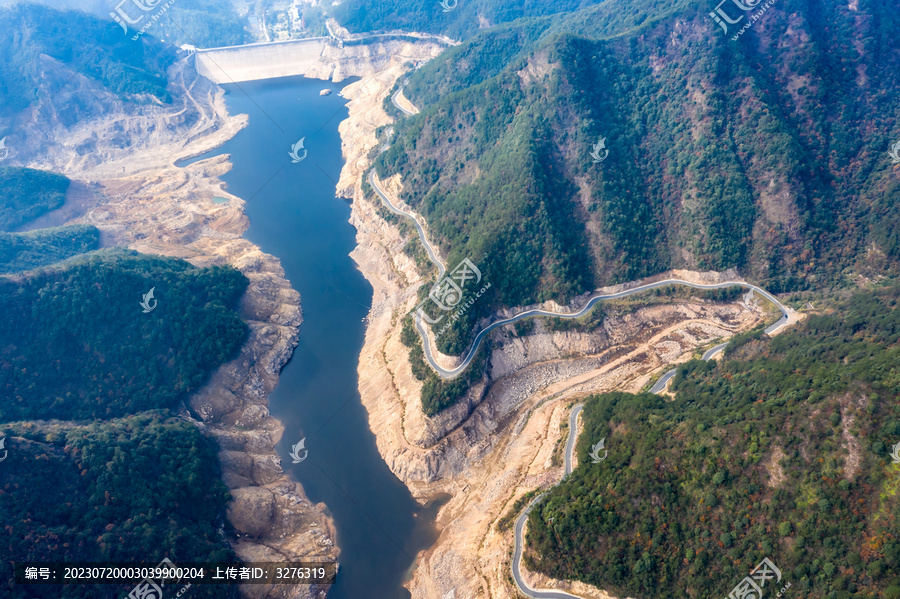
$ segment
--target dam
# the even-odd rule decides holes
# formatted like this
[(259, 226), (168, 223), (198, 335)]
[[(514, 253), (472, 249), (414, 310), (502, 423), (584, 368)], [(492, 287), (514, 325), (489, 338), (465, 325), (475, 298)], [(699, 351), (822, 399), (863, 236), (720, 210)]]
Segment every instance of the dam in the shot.
[(197, 49), (194, 53), (195, 65), (197, 72), (218, 84), (270, 79), (288, 76), (302, 75), (313, 70), (328, 48), (339, 48), (328, 36), (276, 42), (265, 42), (238, 46), (204, 49)]
[(410, 69), (421, 61), (423, 44), (430, 48), (429, 56), (434, 57), (444, 48), (459, 43), (444, 36), (405, 32), (397, 32), (353, 37), (347, 40), (336, 37), (318, 37), (272, 42), (262, 42), (237, 46), (203, 49), (186, 46), (182, 48), (193, 53), (197, 72), (218, 84), (255, 81), (295, 76), (302, 76), (338, 82), (352, 76), (370, 75), (392, 63), (407, 62)]

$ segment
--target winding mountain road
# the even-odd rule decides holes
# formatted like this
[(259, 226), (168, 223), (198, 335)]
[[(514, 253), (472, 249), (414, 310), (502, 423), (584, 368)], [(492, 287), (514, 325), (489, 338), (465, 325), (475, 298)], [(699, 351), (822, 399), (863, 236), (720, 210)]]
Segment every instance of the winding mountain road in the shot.
[[(657, 394), (661, 393), (666, 387), (670, 379), (674, 377), (678, 369), (671, 369), (662, 376), (653, 386), (650, 390), (650, 393)], [(766, 334), (770, 334), (786, 324), (788, 316), (784, 307), (777, 303), (775, 304), (782, 309), (782, 318), (778, 321), (765, 329)], [(705, 361), (709, 360), (725, 348), (729, 343), (725, 342), (709, 349), (703, 354), (701, 359)]]
[(439, 279), (443, 277), (446, 271), (444, 264), (442, 263), (433, 247), (428, 241), (423, 227), (415, 217), (415, 216), (394, 206), (376, 181), (374, 169), (369, 173), (369, 183), (381, 199), (386, 208), (393, 213), (403, 216), (411, 220), (417, 230), (422, 243), (430, 260), (435, 264), (439, 271)]
[(781, 319), (766, 330), (780, 328), (789, 318), (787, 309), (775, 298), (757, 286), (740, 281), (732, 281), (709, 285), (699, 284), (679, 279), (667, 279), (649, 283), (619, 292), (608, 294), (596, 293), (589, 297), (584, 307), (576, 311), (567, 313), (536, 309), (526, 310), (512, 317), (496, 321), (487, 326), (477, 334), (464, 360), (454, 369), (445, 369), (437, 364), (432, 355), (428, 333), (420, 319), (417, 318), (416, 327), (423, 340), (425, 357), (442, 378), (449, 379), (455, 378), (469, 365), (483, 340), (493, 329), (533, 316), (549, 316), (567, 319), (577, 318), (586, 314), (597, 302), (622, 298), (644, 291), (670, 285), (681, 285), (700, 290), (712, 290), (738, 286), (759, 292), (772, 301), (782, 314)]
[[(512, 574), (519, 591), (528, 597), (542, 599), (584, 599), (561, 590), (539, 589), (534, 589), (528, 586), (523, 580), (520, 569), (524, 546), (524, 527), (531, 510), (546, 495), (546, 491), (535, 498), (517, 519), (514, 527), (515, 539), (515, 548), (512, 566)], [(566, 476), (572, 473), (573, 469), (574, 454), (577, 437), (577, 426), (578, 418), (584, 408), (584, 404), (577, 404), (572, 409), (569, 419), (569, 436), (565, 447), (564, 464), (564, 472)], [(704, 352), (702, 358), (705, 362), (711, 359), (729, 344), (725, 342), (717, 345)], [(657, 393), (665, 388), (665, 384), (677, 371), (671, 370), (664, 375), (650, 392)], [(653, 391), (661, 384), (659, 391)]]
[[(543, 499), (547, 492), (545, 491), (536, 497), (516, 520), (514, 529), (515, 539), (515, 547), (512, 565), (512, 573), (514, 581), (520, 592), (528, 597), (542, 599), (582, 599), (581, 597), (560, 590), (540, 589), (532, 588), (523, 580), (520, 567), (524, 548), (523, 537), (524, 526), (533, 507)], [(578, 404), (572, 408), (569, 419), (569, 437), (566, 445), (564, 459), (565, 475), (571, 475), (577, 429), (577, 420), (584, 406), (583, 404)]]
[[(495, 321), (481, 330), (476, 336), (466, 356), (458, 366), (452, 369), (444, 369), (434, 359), (427, 330), (417, 315), (416, 327), (422, 340), (425, 357), (433, 369), (444, 379), (452, 379), (460, 375), (471, 362), (481, 343), (490, 332), (497, 328), (533, 316), (548, 316), (562, 318), (577, 318), (587, 313), (597, 302), (622, 298), (644, 291), (668, 285), (681, 285), (700, 290), (713, 290), (736, 286), (755, 291), (770, 301), (781, 313), (781, 318), (765, 329), (765, 333), (770, 335), (790, 322), (789, 310), (774, 296), (760, 287), (741, 281), (734, 281), (705, 285), (679, 279), (666, 279), (609, 294), (596, 293), (590, 296), (582, 308), (572, 312), (555, 312), (538, 309), (527, 309), (512, 317)], [(531, 511), (546, 495), (546, 491), (536, 496), (517, 519), (514, 526), (515, 544), (512, 565), (512, 574), (518, 590), (528, 597), (536, 599), (584, 599), (579, 596), (559, 590), (530, 588), (523, 580), (520, 567), (524, 548), (523, 534), (526, 521)], [(429, 258), (438, 267), (439, 279), (444, 276), (446, 269), (433, 246), (428, 240), (424, 228), (414, 215), (396, 207), (378, 184), (373, 170), (369, 175), (368, 181), (387, 209), (412, 221)], [(572, 473), (578, 420), (585, 404), (577, 404), (571, 411), (569, 419), (569, 437), (565, 446), (564, 465), (564, 478)], [(673, 369), (664, 374), (651, 389), (651, 393), (660, 393), (677, 371)], [(716, 345), (703, 353), (702, 360), (709, 360), (727, 346), (727, 342)], [(392, 103), (406, 115), (416, 114), (399, 104), (395, 99), (402, 91), (402, 87), (391, 96)]]
[(708, 350), (702, 355), (701, 360), (708, 361), (718, 353), (726, 348), (729, 342), (727, 342), (720, 344), (713, 347)]
[(671, 378), (673, 378), (677, 373), (677, 369), (671, 369), (660, 377), (650, 390), (650, 393), (657, 394), (661, 393), (666, 387)]
[(570, 431), (565, 450), (564, 461), (565, 475), (571, 474), (573, 468), (572, 464), (574, 455), (574, 448), (577, 436), (577, 420), (583, 408), (583, 404), (578, 404), (571, 410), (569, 422), (569, 431)]
[(406, 115), (411, 116), (417, 114), (417, 113), (406, 108), (399, 103), (398, 103), (396, 99), (398, 95), (402, 93), (403, 87), (401, 86), (391, 97), (391, 101), (393, 105)]
[(325, 25), (330, 37), (341, 44), (348, 43), (357, 43), (368, 40), (372, 40), (380, 38), (387, 38), (391, 39), (400, 38), (410, 38), (421, 41), (429, 41), (452, 46), (459, 45), (461, 42), (444, 35), (423, 33), (419, 32), (399, 30), (378, 33), (360, 34), (349, 34), (349, 37), (341, 37), (334, 31), (335, 19), (327, 19)]
[[(485, 337), (495, 329), (532, 316), (548, 316), (568, 319), (582, 317), (598, 302), (623, 298), (644, 291), (670, 285), (681, 285), (700, 290), (712, 290), (738, 286), (758, 293), (770, 301), (783, 315), (777, 322), (766, 328), (765, 332), (769, 334), (785, 325), (789, 319), (788, 309), (775, 297), (760, 287), (741, 281), (730, 281), (714, 284), (700, 284), (680, 279), (665, 279), (609, 294), (596, 293), (590, 296), (582, 308), (572, 312), (556, 312), (538, 309), (527, 309), (512, 317), (496, 321), (487, 326), (477, 334), (464, 359), (459, 365), (451, 369), (444, 368), (437, 363), (433, 356), (428, 332), (421, 319), (416, 316), (416, 328), (422, 340), (425, 357), (433, 369), (444, 379), (452, 379), (458, 376), (468, 367)], [(411, 220), (416, 228), (430, 260), (436, 265), (439, 271), (439, 279), (443, 277), (446, 270), (433, 246), (427, 239), (424, 228), (413, 215), (396, 207), (379, 185), (372, 170), (369, 176), (369, 182), (388, 210)], [(658, 393), (675, 371), (670, 371), (654, 386), (655, 390), (662, 382), (662, 387), (652, 392)]]

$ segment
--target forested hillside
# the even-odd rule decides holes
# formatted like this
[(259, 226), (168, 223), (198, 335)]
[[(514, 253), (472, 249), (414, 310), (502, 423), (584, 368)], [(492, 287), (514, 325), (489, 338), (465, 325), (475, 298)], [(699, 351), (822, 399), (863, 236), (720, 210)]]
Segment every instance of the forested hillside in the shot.
[[(138, 22), (129, 25), (132, 29), (126, 33), (129, 39), (154, 16), (159, 15), (158, 19), (149, 26), (145, 34), (175, 45), (190, 44), (203, 48), (243, 44), (245, 40), (246, 9), (235, 3), (210, 0), (180, 0), (170, 4), (165, 0), (146, 1), (141, 3), (150, 10), (141, 10), (136, 2), (111, 3), (105, 0), (41, 0), (40, 4), (51, 7), (56, 10), (74, 10), (83, 11), (111, 23), (110, 11), (114, 13), (119, 7), (130, 18)], [(118, 25), (114, 25), (121, 38), (127, 36)], [(0, 0), (0, 5), (14, 4), (16, 0)]]
[(76, 255), (82, 254), (99, 248), (100, 233), (96, 227), (89, 225), (74, 225), (41, 229), (24, 233), (8, 233), (0, 232), (0, 274), (7, 274), (36, 268), (54, 263)]
[(377, 159), (378, 176), (403, 175), (404, 200), (424, 215), (450, 265), (467, 256), (482, 270), (494, 294), (479, 301), (438, 345), (453, 354), (478, 318), (501, 306), (515, 306), (551, 298), (564, 301), (576, 293), (672, 268), (735, 269), (775, 292), (840, 283), (846, 269), (895, 267), (899, 255), (900, 181), (886, 150), (900, 137), (898, 94), (900, 12), (884, 1), (849, 5), (833, 0), (812, 5), (796, 0), (777, 3), (735, 42), (709, 17), (710, 6), (699, 3), (605, 3), (578, 11), (516, 22), (478, 34), (412, 73), (404, 91), (423, 112), (399, 122), (392, 147)]
[(23, 3), (0, 9), (0, 116), (7, 117), (26, 109), (42, 94), (53, 94), (56, 90), (41, 75), (48, 60), (57, 61), (74, 72), (97, 80), (112, 92), (124, 98), (132, 98), (147, 93), (163, 101), (169, 101), (165, 71), (174, 60), (174, 49), (148, 37), (136, 43), (124, 35), (122, 29), (110, 20), (104, 20), (76, 11), (57, 11), (41, 5)]
[[(228, 493), (220, 477), (216, 443), (201, 434), (194, 424), (171, 418), (188, 394), (202, 385), (213, 370), (236, 353), (248, 329), (233, 310), (248, 281), (233, 268), (196, 268), (180, 260), (147, 256), (120, 250), (102, 250), (24, 275), (0, 278), (0, 425), (8, 455), (0, 469), (0, 521), (6, 526), (0, 568), (4, 597), (119, 598), (131, 589), (120, 586), (15, 587), (11, 581), (12, 563), (23, 560), (157, 562), (168, 556), (173, 562), (233, 560), (234, 555), (221, 533)], [(236, 590), (223, 587), (191, 589), (198, 597), (236, 597)], [(154, 286), (153, 310), (145, 314), (139, 302)], [(79, 227), (37, 230), (40, 235)]]
[(352, 32), (364, 32), (380, 30), (398, 30), (440, 33), (459, 39), (468, 37), (480, 29), (526, 17), (535, 17), (571, 11), (597, 4), (600, 0), (556, 0), (548, 2), (536, 2), (528, 0), (512, 0), (501, 2), (486, 0), (447, 0), (443, 6), (440, 0), (376, 0), (372, 1), (358, 0), (346, 0), (334, 8), (334, 15), (338, 22)]
[[(173, 563), (235, 560), (234, 553), (219, 535), (228, 494), (220, 478), (216, 444), (201, 434), (193, 424), (154, 413), (147, 414), (89, 425), (12, 423), (0, 424), (9, 454), (0, 469), (0, 520), (5, 528), (0, 540), (0, 595), (11, 598), (118, 599), (125, 597), (134, 585), (17, 586), (12, 583), (13, 561), (138, 562), (160, 562), (166, 555)], [(190, 591), (192, 597), (237, 598), (235, 586), (194, 586)]]
[[(150, 409), (175, 408), (192, 391), (201, 386), (214, 368), (233, 356), (244, 341), (248, 329), (233, 309), (248, 284), (244, 276), (230, 267), (196, 268), (182, 261), (114, 250), (93, 254), (58, 268), (52, 268), (18, 279), (0, 281), (0, 339), (4, 339), (0, 351), (0, 421), (41, 418), (80, 419), (115, 417)], [(151, 313), (143, 313), (139, 302), (152, 287), (157, 304)]]
[[(223, 534), (228, 491), (221, 480), (216, 443), (202, 435), (195, 425), (173, 417), (189, 394), (200, 387), (218, 366), (235, 356), (249, 330), (235, 310), (249, 282), (232, 267), (197, 268), (184, 261), (117, 249), (98, 250), (99, 232), (94, 226), (78, 225), (6, 233), (63, 204), (69, 179), (34, 169), (0, 169), (0, 274), (0, 301), (0, 435), (4, 443), (0, 482), (0, 522), (5, 528), (0, 543), (0, 596), (20, 598), (121, 598), (131, 590), (126, 586), (23, 587), (12, 584), (12, 565), (18, 561), (160, 562), (166, 556), (176, 563), (236, 559)], [(190, 590), (197, 597), (237, 597), (235, 588), (207, 587)], [(148, 312), (141, 303), (152, 288), (154, 297), (147, 299)]]
[[(900, 331), (899, 288), (892, 287), (854, 296), (826, 315), (813, 316), (798, 328), (770, 340), (746, 339), (722, 363), (694, 361), (680, 368), (674, 383), (675, 400), (647, 394), (610, 393), (586, 401), (578, 444), (578, 468), (534, 509), (529, 519), (527, 564), (552, 576), (583, 580), (623, 597), (648, 598), (725, 596), (766, 556), (783, 572), (783, 584), (790, 582), (792, 595), (814, 598), (900, 598), (900, 466), (892, 463), (890, 448), (900, 442)], [(587, 455), (592, 445), (604, 438), (609, 457), (597, 464)]]
[[(209, 0), (179, 0), (165, 14), (163, 18), (152, 26), (147, 33), (175, 45), (189, 44), (202, 48), (238, 45), (248, 42), (245, 30), (245, 18), (237, 14), (237, 5)], [(153, 12), (148, 13), (152, 16)]]
[(63, 205), (70, 182), (67, 177), (51, 172), (19, 167), (0, 167), (0, 274), (7, 274), (40, 267), (99, 248), (100, 242), (99, 230), (95, 226), (85, 225), (69, 226), (41, 229), (23, 233), (10, 232)]
[(63, 175), (34, 169), (18, 167), (0, 167), (0, 231), (11, 231), (51, 210), (58, 208), (64, 203), (66, 193), (71, 181)]
[[(345, 0), (330, 10), (340, 25), (355, 33), (397, 30), (427, 32), (446, 35), (455, 39), (467, 40), (486, 30), (496, 30), (507, 24), (521, 25), (526, 19), (532, 23), (540, 21), (539, 17), (551, 17), (544, 24), (553, 23), (552, 30), (572, 33), (593, 35), (601, 30), (606, 37), (627, 31), (659, 18), (667, 16), (678, 8), (691, 5), (691, 0), (677, 0), (664, 4), (654, 0), (560, 0), (539, 2), (527, 0), (510, 0), (502, 2), (487, 0)], [(695, 2), (701, 9), (706, 7)]]

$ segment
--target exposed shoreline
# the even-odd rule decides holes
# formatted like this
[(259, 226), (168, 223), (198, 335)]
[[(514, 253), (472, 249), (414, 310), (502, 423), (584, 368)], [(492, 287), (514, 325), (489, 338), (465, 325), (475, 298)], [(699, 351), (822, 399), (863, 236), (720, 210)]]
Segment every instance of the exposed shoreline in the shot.
[[(197, 266), (230, 264), (251, 280), (237, 310), (251, 330), (237, 357), (215, 371), (205, 386), (187, 400), (195, 418), (184, 412), (202, 431), (218, 440), (222, 477), (232, 495), (227, 514), (239, 537), (228, 539), (240, 559), (250, 561), (336, 560), (334, 526), (323, 505), (312, 505), (299, 484), (284, 473), (274, 448), (284, 429), (268, 412), (267, 399), (296, 345), (301, 318), (300, 297), (285, 278), (280, 261), (243, 238), (249, 222), (244, 212), (244, 201), (228, 192), (219, 177), (231, 168), (227, 155), (214, 157), (178, 169), (174, 162), (218, 148), (246, 126), (247, 115), (228, 115), (222, 90), (196, 75), (184, 59), (169, 70), (170, 85), (175, 89), (173, 104), (167, 106), (126, 104), (102, 90), (87, 90), (101, 116), (78, 123), (71, 129), (51, 119), (45, 135), (36, 135), (36, 150), (49, 141), (48, 151), (18, 160), (23, 165), (62, 172), (74, 181), (65, 205), (40, 219), (34, 226), (76, 223), (93, 224), (102, 231), (103, 246), (124, 246), (141, 252), (182, 258)], [(326, 588), (303, 584), (291, 588), (245, 585), (240, 589), (245, 597), (323, 598)], [(94, 151), (88, 155), (75, 151), (88, 137)], [(228, 203), (213, 203), (215, 196), (227, 197)]]
[[(492, 364), (492, 385), (477, 384), (463, 401), (433, 418), (425, 418), (418, 401), (421, 384), (412, 376), (404, 346), (399, 342), (399, 317), (415, 304), (415, 291), (422, 278), (402, 249), (406, 241), (362, 193), (362, 177), (379, 142), (374, 130), (394, 121), (382, 108), (389, 91), (408, 70), (410, 62), (431, 59), (443, 49), (437, 43), (392, 41), (344, 48), (303, 73), (308, 77), (338, 81), (354, 75), (362, 78), (343, 89), (351, 112), (339, 126), (344, 162), (337, 193), (352, 200), (350, 223), (357, 229), (357, 246), (351, 255), (373, 288), (373, 300), (358, 366), (360, 394), (381, 456), (421, 504), (443, 492), (453, 496), (437, 515), (442, 534), (435, 546), (419, 555), (408, 587), (414, 599), (440, 599), (454, 589), (457, 597), (516, 597), (508, 574), (513, 535), (495, 527), (517, 497), (534, 488), (550, 486), (562, 475), (556, 464), (569, 405), (587, 393), (611, 389), (638, 390), (661, 364), (686, 360), (692, 350), (760, 322), (763, 312), (686, 300), (667, 306), (650, 306), (613, 321), (605, 330), (591, 333), (554, 333), (538, 326), (537, 334), (523, 339), (502, 328)], [(278, 260), (241, 237), (249, 224), (240, 199), (227, 192), (219, 177), (230, 169), (229, 157), (219, 155), (179, 169), (173, 163), (217, 148), (246, 126), (246, 115), (227, 115), (221, 89), (193, 76), (183, 61), (172, 68), (171, 80), (184, 86), (183, 107), (126, 108), (105, 93), (97, 102), (114, 104), (120, 112), (66, 129), (59, 124), (46, 133), (34, 131), (33, 154), (23, 165), (60, 171), (76, 180), (70, 203), (44, 219), (48, 224), (91, 223), (103, 231), (105, 245), (121, 245), (143, 252), (179, 257), (198, 265), (232, 264), (252, 281), (239, 309), (252, 331), (239, 356), (216, 371), (207, 385), (189, 400), (200, 427), (220, 442), (223, 478), (234, 496), (228, 518), (243, 535), (232, 544), (244, 560), (335, 558), (334, 527), (323, 506), (310, 504), (299, 484), (284, 475), (274, 448), (284, 429), (268, 412), (267, 399), (295, 346), (302, 317), (299, 294), (291, 287)], [(324, 597), (325, 588), (270, 589), (248, 585), (241, 589), (245, 596)], [(116, 127), (127, 117), (129, 145), (121, 149)], [(682, 273), (711, 283), (729, 275)], [(87, 141), (95, 145), (90, 156), (73, 150)], [(578, 589), (583, 596), (608, 597), (598, 589)], [(396, 176), (385, 183), (395, 195), (401, 184)], [(541, 586), (566, 586), (566, 582), (541, 580)], [(230, 202), (214, 205), (213, 196), (225, 196)], [(54, 141), (47, 153), (38, 153), (48, 139)]]

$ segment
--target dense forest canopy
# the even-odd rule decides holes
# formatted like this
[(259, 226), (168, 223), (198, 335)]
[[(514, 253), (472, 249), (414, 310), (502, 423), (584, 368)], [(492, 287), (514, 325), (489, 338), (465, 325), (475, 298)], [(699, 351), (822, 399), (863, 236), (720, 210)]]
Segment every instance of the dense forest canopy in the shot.
[(123, 35), (122, 29), (111, 20), (103, 20), (79, 11), (58, 11), (42, 5), (22, 3), (0, 8), (0, 116), (11, 116), (25, 109), (38, 99), (38, 94), (59, 91), (48, 88), (42, 73), (49, 64), (57, 61), (74, 72), (97, 80), (116, 95), (126, 98), (149, 94), (163, 101), (170, 101), (167, 89), (166, 70), (175, 61), (174, 49), (148, 36), (136, 42)]
[[(174, 408), (204, 382), (215, 367), (234, 356), (248, 334), (246, 326), (234, 310), (249, 281), (231, 267), (196, 268), (180, 260), (146, 256), (127, 251), (107, 250), (76, 259), (62, 267), (47, 269), (18, 279), (0, 280), (0, 340), (0, 421), (46, 418), (73, 419), (115, 417), (150, 409)], [(152, 287), (157, 305), (151, 313), (142, 313), (140, 301)]]
[(0, 167), (0, 231), (5, 232), (11, 231), (36, 218), (63, 205), (71, 181), (62, 175), (46, 171), (20, 167)]
[(481, 29), (527, 17), (536, 17), (572, 11), (598, 4), (601, 0), (556, 0), (548, 2), (531, 0), (511, 0), (500, 2), (489, 0), (446, 0), (442, 2), (438, 0), (345, 0), (337, 5), (333, 12), (337, 21), (352, 32), (387, 31), (397, 30), (427, 32), (447, 35), (459, 39), (467, 38)]
[(149, 34), (177, 45), (188, 44), (203, 48), (239, 45), (248, 41), (245, 29), (245, 18), (238, 15), (238, 6), (230, 3), (224, 3), (213, 0), (180, 0), (171, 7), (162, 19), (148, 30)]
[[(248, 281), (233, 268), (195, 268), (179, 260), (146, 256), (122, 250), (102, 250), (20, 276), (0, 278), (0, 398), (0, 430), (9, 453), (0, 472), (0, 520), (6, 524), (0, 571), (7, 597), (118, 598), (131, 589), (119, 586), (15, 587), (12, 583), (12, 563), (26, 560), (147, 562), (169, 557), (174, 563), (236, 559), (221, 533), (228, 493), (220, 477), (216, 443), (202, 435), (194, 424), (169, 417), (191, 391), (201, 386), (212, 370), (235, 354), (246, 336), (246, 326), (233, 310)], [(91, 240), (96, 234), (95, 227), (71, 226), (20, 234), (33, 244), (31, 257), (42, 263), (54, 258), (53, 250), (75, 230)], [(235, 588), (207, 587), (191, 591), (201, 597), (237, 597)], [(144, 314), (139, 303), (152, 285), (156, 285), (154, 311)], [(92, 419), (95, 424), (81, 425), (67, 421)], [(0, 242), (17, 235), (3, 233)]]
[[(610, 393), (587, 400), (577, 447), (579, 466), (535, 508), (529, 519), (527, 564), (554, 577), (583, 580), (621, 596), (647, 598), (724, 596), (767, 556), (780, 568), (793, 593), (812, 598), (855, 599), (900, 598), (900, 495), (900, 468), (891, 462), (890, 447), (900, 442), (900, 311), (897, 306), (900, 289), (893, 287), (847, 299), (832, 313), (810, 317), (806, 323), (771, 340), (745, 338), (722, 363), (693, 361), (680, 368), (674, 383), (675, 401), (649, 394)], [(596, 465), (588, 455), (591, 446), (603, 438), (609, 457)]]
[(49, 265), (68, 258), (98, 249), (100, 244), (100, 231), (92, 225), (74, 225), (40, 229), (24, 233), (8, 233), (0, 232), (0, 275), (27, 270)]
[(63, 205), (71, 182), (67, 177), (52, 172), (20, 167), (0, 167), (0, 275), (18, 272), (44, 266), (97, 249), (100, 245), (100, 232), (96, 227), (89, 225), (77, 225), (39, 229), (26, 232), (10, 232)]
[[(0, 425), (0, 431), (6, 436), (9, 453), (0, 470), (0, 520), (5, 528), (0, 538), (0, 594), (8, 598), (121, 599), (134, 585), (17, 586), (13, 584), (13, 561), (158, 562), (167, 556), (173, 563), (235, 560), (235, 554), (219, 534), (228, 494), (220, 476), (215, 442), (203, 436), (193, 424), (155, 412), (87, 425), (17, 422)], [(235, 586), (193, 586), (191, 597), (237, 598)]]
[(446, 35), (454, 39), (471, 40), (486, 31), (492, 33), (508, 25), (533, 27), (538, 22), (550, 32), (566, 32), (580, 35), (612, 37), (635, 29), (647, 23), (687, 10), (709, 13), (710, 8), (703, 0), (675, 0), (665, 3), (654, 0), (560, 0), (548, 2), (529, 0), (512, 0), (501, 2), (485, 0), (374, 0), (346, 0), (333, 7), (332, 14), (341, 25), (354, 33), (378, 31), (415, 31)]
[(456, 331), (438, 340), (440, 349), (452, 354), (470, 338), (475, 322), (499, 308), (552, 299), (565, 302), (577, 293), (673, 268), (734, 269), (775, 293), (841, 283), (847, 269), (896, 269), (900, 252), (900, 183), (886, 149), (900, 137), (898, 94), (900, 14), (883, 3), (866, 3), (852, 10), (845, 3), (831, 0), (812, 6), (798, 0), (786, 0), (773, 7), (736, 42), (725, 35), (698, 3), (673, 3), (660, 10), (656, 3), (604, 3), (577, 11), (521, 20), (478, 33), (412, 73), (404, 91), (423, 112), (399, 121), (391, 148), (377, 157), (378, 176), (403, 175), (403, 199), (423, 215), (449, 265), (467, 257), (477, 264), (493, 287), (456, 325)]
[[(223, 536), (228, 492), (221, 478), (217, 444), (184, 419), (173, 417), (189, 394), (205, 382), (214, 369), (235, 355), (248, 333), (235, 309), (249, 281), (232, 267), (197, 268), (184, 261), (117, 249), (99, 250), (99, 231), (91, 225), (77, 225), (7, 233), (62, 205), (70, 180), (60, 175), (25, 168), (1, 168), (0, 173), (0, 274), (0, 349), (0, 434), (5, 444), (0, 479), (0, 521), (6, 527), (0, 541), (0, 596), (19, 598), (120, 598), (131, 590), (125, 585), (23, 587), (12, 584), (14, 561), (156, 562), (166, 557), (177, 563), (237, 559)], [(238, 597), (235, 587), (206, 587), (190, 590), (197, 597)], [(146, 312), (141, 303), (150, 289), (155, 293)]]

